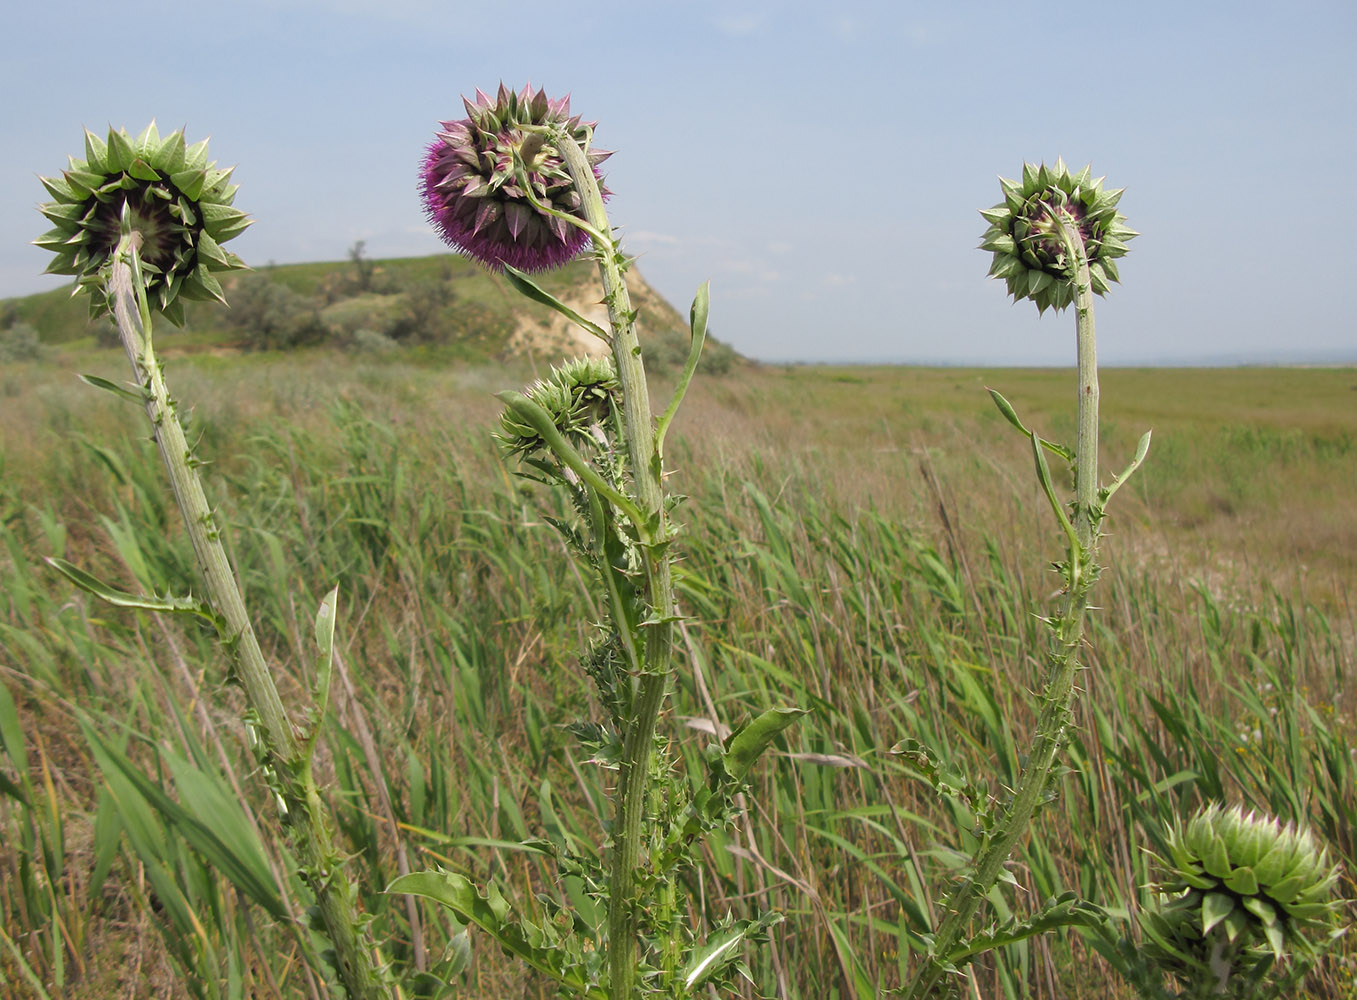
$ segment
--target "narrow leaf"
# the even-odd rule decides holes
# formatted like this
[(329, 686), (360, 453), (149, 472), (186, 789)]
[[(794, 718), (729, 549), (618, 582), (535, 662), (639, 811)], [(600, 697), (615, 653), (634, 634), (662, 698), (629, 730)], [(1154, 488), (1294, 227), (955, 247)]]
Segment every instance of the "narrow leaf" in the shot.
[(80, 588), (115, 606), (134, 608), (153, 611), (176, 612), (186, 612), (196, 614), (212, 622), (216, 622), (216, 616), (206, 603), (191, 597), (155, 596), (135, 595), (119, 590), (101, 581), (70, 563), (54, 557), (45, 557), (46, 562)]
[(513, 287), (523, 295), (560, 313), (582, 328), (607, 342), (611, 342), (608, 333), (601, 328), (578, 313), (533, 282), (527, 275), (511, 266), (506, 265), (504, 271), (505, 277)]
[(993, 389), (986, 388), (999, 411), (1011, 425), (1026, 435), (1032, 434), (1022, 423), (1015, 410), (1002, 394)]
[(82, 374), (77, 377), (83, 382), (94, 387), (103, 389), (123, 398), (133, 401), (139, 404), (144, 404), (145, 400), (141, 394), (100, 376), (87, 374)]
[(656, 451), (662, 454), (665, 435), (684, 397), (698, 366), (706, 337), (709, 308), (709, 280), (700, 285), (690, 309), (690, 347), (685, 366), (677, 383), (671, 400), (657, 425), (656, 436)]

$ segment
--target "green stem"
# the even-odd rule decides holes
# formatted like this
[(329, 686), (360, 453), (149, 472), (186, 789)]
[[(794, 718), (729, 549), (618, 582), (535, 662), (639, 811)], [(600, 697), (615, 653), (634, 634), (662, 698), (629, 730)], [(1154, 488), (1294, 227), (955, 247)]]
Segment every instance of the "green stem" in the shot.
[(149, 420), (206, 585), (208, 599), (217, 617), (223, 643), (231, 654), (237, 674), (260, 724), (266, 763), (272, 768), (304, 876), (313, 890), (324, 927), (334, 949), (340, 978), (351, 1000), (375, 1000), (382, 994), (369, 949), (359, 937), (357, 920), (311, 770), (310, 758), (291, 724), (247, 614), (243, 600), (195, 467), (193, 457), (154, 353), (139, 258), (139, 233), (124, 236), (118, 247), (108, 285), (114, 317), (137, 384), (141, 386)]
[(1097, 495), (1098, 421), (1099, 395), (1091, 281), (1084, 244), (1077, 231), (1058, 213), (1053, 213), (1060, 223), (1061, 234), (1075, 263), (1078, 382), (1078, 444), (1076, 456), (1075, 539), (1069, 544), (1066, 589), (1047, 654), (1048, 680), (1027, 765), (1020, 775), (1010, 807), (980, 852), (971, 875), (955, 889), (946, 905), (948, 914), (936, 933), (933, 948), (911, 983), (905, 1000), (922, 1000), (938, 983), (981, 902), (995, 886), (1004, 865), (1026, 829), (1049, 784), (1057, 756), (1065, 745), (1071, 712), (1089, 593), (1096, 574), (1096, 554), (1100, 512)]
[(648, 797), (651, 757), (658, 717), (667, 693), (673, 652), (675, 610), (660, 468), (647, 385), (628, 292), (622, 273), (625, 260), (612, 233), (592, 167), (574, 139), (562, 133), (554, 140), (582, 198), (585, 218), (595, 232), (594, 247), (610, 322), (612, 351), (622, 388), (624, 426), (637, 503), (647, 523), (636, 525), (642, 545), (652, 619), (644, 639), (644, 667), (623, 738), (623, 753), (619, 771), (620, 794), (614, 827), (609, 890), (609, 987), (612, 1000), (628, 1000), (637, 994), (637, 922), (636, 874), (639, 867), (643, 824)]

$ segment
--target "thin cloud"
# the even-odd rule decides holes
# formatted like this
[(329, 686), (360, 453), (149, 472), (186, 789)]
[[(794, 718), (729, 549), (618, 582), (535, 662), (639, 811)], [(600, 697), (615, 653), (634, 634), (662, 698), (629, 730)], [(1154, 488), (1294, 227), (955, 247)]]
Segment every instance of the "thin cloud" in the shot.
[(757, 33), (766, 21), (766, 16), (762, 13), (745, 12), (741, 13), (727, 13), (714, 18), (713, 23), (716, 28), (724, 34), (734, 37), (746, 37)]

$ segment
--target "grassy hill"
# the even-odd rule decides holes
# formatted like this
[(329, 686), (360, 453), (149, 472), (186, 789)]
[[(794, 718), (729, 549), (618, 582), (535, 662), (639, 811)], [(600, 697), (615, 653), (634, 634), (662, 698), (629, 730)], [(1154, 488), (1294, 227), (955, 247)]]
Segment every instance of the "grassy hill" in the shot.
[[(441, 355), (476, 361), (526, 355), (545, 362), (603, 347), (570, 328), (564, 317), (515, 293), (505, 279), (453, 254), (382, 260), (366, 259), (358, 248), (348, 261), (273, 265), (228, 276), (223, 282), (231, 308), (214, 303), (190, 303), (184, 330), (162, 345), (183, 351), (266, 350), (321, 346), (365, 352), (384, 352), (414, 346), (437, 346)], [(116, 338), (108, 319), (90, 321), (84, 299), (72, 299), (66, 288), (0, 301), (0, 341), (11, 341), (9, 353), (34, 349), (34, 344), (77, 346), (82, 339), (111, 344)], [(652, 365), (660, 370), (676, 366), (687, 355), (687, 321), (633, 269), (629, 276), (631, 293)], [(597, 321), (603, 322), (595, 266), (583, 259), (538, 278), (541, 285), (585, 314), (598, 311)], [(725, 370), (736, 357), (729, 347), (709, 340), (705, 365), (710, 370)]]

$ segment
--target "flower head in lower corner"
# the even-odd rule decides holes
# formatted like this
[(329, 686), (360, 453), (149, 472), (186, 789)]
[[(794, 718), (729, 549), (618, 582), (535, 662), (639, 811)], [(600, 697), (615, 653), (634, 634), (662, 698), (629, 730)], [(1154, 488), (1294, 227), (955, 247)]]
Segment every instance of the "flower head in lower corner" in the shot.
[(125, 130), (109, 130), (107, 142), (86, 130), (84, 159), (72, 158), (62, 176), (39, 178), (54, 200), (38, 208), (55, 227), (33, 242), (57, 254), (45, 272), (76, 276), (78, 289), (91, 290), (91, 313), (98, 316), (109, 309), (103, 289), (106, 269), (126, 227), (140, 236), (139, 254), (150, 305), (179, 326), (183, 321), (183, 299), (225, 299), (213, 272), (243, 268), (241, 259), (220, 247), (251, 224), (245, 213), (231, 206), (237, 187), (229, 182), (232, 169), (219, 169), (208, 158), (206, 140), (187, 147), (182, 129), (160, 138), (154, 122), (133, 139)]
[(1106, 190), (1102, 178), (1091, 179), (1089, 166), (1071, 175), (1061, 158), (1053, 166), (1025, 164), (1021, 181), (999, 178), (1005, 201), (980, 213), (990, 224), (982, 238), (981, 249), (994, 253), (989, 275), (1005, 279), (1010, 294), (1016, 299), (1031, 298), (1042, 313), (1048, 308), (1063, 309), (1076, 298), (1074, 263), (1061, 236), (1057, 215), (1076, 230), (1084, 245), (1093, 293), (1103, 295), (1119, 276), (1114, 260), (1127, 254), (1127, 241), (1139, 234), (1125, 226), (1125, 218), (1115, 210), (1124, 190)]
[(1261, 962), (1281, 961), (1289, 951), (1311, 957), (1335, 934), (1342, 903), (1335, 895), (1339, 872), (1309, 832), (1236, 807), (1227, 809), (1213, 803), (1186, 822), (1178, 822), (1168, 833), (1169, 858), (1159, 859), (1166, 872), (1155, 901), (1140, 914), (1146, 952), (1166, 970), (1184, 979), (1212, 975), (1224, 982)]
[(578, 255), (589, 241), (586, 232), (543, 209), (583, 218), (581, 199), (552, 137), (563, 134), (581, 145), (597, 178), (597, 166), (612, 153), (588, 146), (593, 127), (570, 115), (569, 98), (549, 99), (544, 90), (512, 92), (501, 84), (494, 100), (478, 90), (475, 103), (464, 99), (467, 118), (443, 122), (421, 166), (420, 192), (429, 221), (449, 245), (497, 271), (506, 265), (528, 272), (555, 269)]

